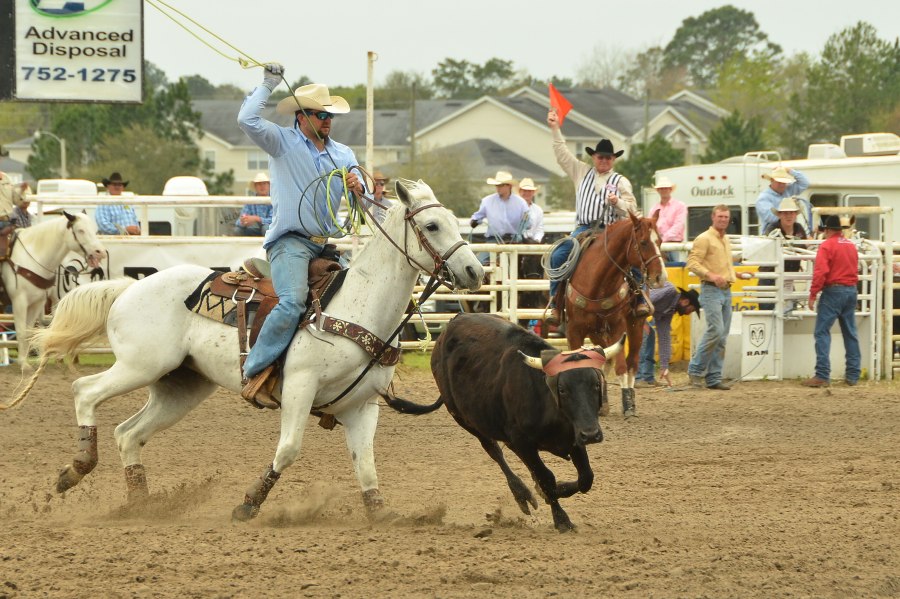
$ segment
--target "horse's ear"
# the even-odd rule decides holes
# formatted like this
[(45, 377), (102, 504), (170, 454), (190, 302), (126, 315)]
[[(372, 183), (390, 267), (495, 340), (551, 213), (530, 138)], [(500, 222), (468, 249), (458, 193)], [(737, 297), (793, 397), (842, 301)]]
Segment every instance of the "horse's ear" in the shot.
[(398, 179), (395, 183), (395, 194), (399, 201), (406, 207), (410, 207), (412, 203), (412, 199), (410, 195), (409, 191), (402, 181)]
[(637, 227), (640, 225), (640, 217), (635, 213), (631, 211), (628, 211), (629, 216), (634, 226)]
[(63, 212), (63, 213), (67, 219), (71, 222), (74, 222), (77, 218), (76, 216), (64, 211)]
[(83, 214), (87, 215), (86, 209), (83, 209), (82, 211), (82, 215)]

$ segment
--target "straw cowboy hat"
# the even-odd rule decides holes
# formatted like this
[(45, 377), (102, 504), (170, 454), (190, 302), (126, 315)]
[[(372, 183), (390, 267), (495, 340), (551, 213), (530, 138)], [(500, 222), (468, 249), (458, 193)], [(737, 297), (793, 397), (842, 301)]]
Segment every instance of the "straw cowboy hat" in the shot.
[(762, 175), (763, 178), (777, 182), (791, 184), (795, 182), (796, 180), (788, 171), (784, 166), (780, 166), (773, 169), (770, 173), (766, 173)]
[(772, 207), (771, 212), (777, 216), (778, 216), (780, 212), (799, 212), (800, 209), (796, 201), (793, 197), (783, 198), (778, 207)]
[(390, 181), (390, 177), (385, 175), (381, 171), (377, 170), (372, 174), (372, 179), (377, 182), (377, 181), (381, 181), (386, 184)]
[(339, 96), (331, 96), (327, 86), (320, 84), (308, 84), (294, 90), (294, 94), (283, 99), (277, 104), (276, 109), (277, 114), (292, 115), (302, 109), (325, 111), (334, 114), (344, 114), (350, 112), (350, 107), (347, 101)]
[(520, 190), (526, 190), (537, 191), (538, 187), (531, 178), (523, 178), (520, 182), (518, 186)]
[(655, 189), (666, 188), (670, 188), (674, 190), (675, 186), (671, 181), (671, 180), (664, 176), (658, 177), (654, 186)]
[(114, 172), (107, 178), (103, 178), (101, 181), (104, 187), (108, 187), (110, 183), (121, 183), (126, 188), (130, 181), (123, 181), (121, 174), (118, 172)]
[(516, 183), (516, 181), (509, 172), (505, 171), (498, 171), (494, 177), (486, 180), (487, 184), (492, 185), (511, 185)]
[(589, 156), (593, 156), (595, 153), (601, 156), (611, 156), (620, 157), (624, 152), (624, 150), (614, 151), (614, 147), (612, 143), (609, 139), (601, 139), (594, 148), (586, 147), (585, 151)]
[(255, 183), (270, 182), (270, 180), (266, 173), (262, 172), (260, 172), (256, 174), (256, 176), (252, 179), (251, 183)]

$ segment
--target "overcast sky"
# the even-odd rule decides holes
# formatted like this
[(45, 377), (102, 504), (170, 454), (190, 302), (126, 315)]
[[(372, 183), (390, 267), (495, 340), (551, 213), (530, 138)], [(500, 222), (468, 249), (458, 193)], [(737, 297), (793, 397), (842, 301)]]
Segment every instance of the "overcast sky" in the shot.
[[(639, 50), (667, 43), (683, 20), (726, 3), (707, 0), (632, 0), (628, 2), (537, 2), (530, 0), (386, 0), (341, 0), (334, 2), (291, 2), (284, 0), (166, 0), (171, 4), (259, 62), (278, 61), (285, 65), (289, 82), (303, 75), (329, 85), (365, 84), (367, 51), (378, 53), (375, 69), (376, 85), (393, 70), (414, 71), (427, 75), (442, 60), (448, 57), (480, 64), (494, 57), (513, 61), (515, 67), (543, 80), (555, 76), (575, 78), (577, 69), (592, 56), (598, 44), (608, 49)], [(894, 41), (900, 34), (900, 2), (893, 0), (735, 0), (729, 4), (753, 13), (765, 33), (789, 54), (801, 51), (818, 54), (829, 36), (861, 20), (876, 26), (880, 38)], [(149, 4), (145, 3), (145, 56), (174, 80), (183, 75), (200, 74), (215, 84), (232, 83), (248, 89), (261, 80), (261, 69), (246, 70), (206, 47)], [(223, 52), (233, 57), (237, 53), (226, 47)]]

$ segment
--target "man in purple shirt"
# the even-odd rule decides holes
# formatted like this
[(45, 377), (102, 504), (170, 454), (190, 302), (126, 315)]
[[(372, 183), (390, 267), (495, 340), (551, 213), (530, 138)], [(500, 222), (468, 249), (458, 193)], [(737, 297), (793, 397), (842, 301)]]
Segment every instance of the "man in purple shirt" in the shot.
[(668, 386), (672, 385), (669, 373), (669, 365), (671, 358), (671, 324), (674, 314), (687, 315), (700, 311), (699, 295), (696, 290), (686, 290), (675, 287), (671, 282), (667, 282), (664, 286), (658, 289), (650, 289), (650, 297), (655, 309), (653, 319), (656, 334), (649, 323), (645, 323), (643, 340), (640, 351), (639, 366), (636, 376), (635, 388), (660, 386), (654, 377), (654, 360), (655, 340), (658, 335), (659, 345), (660, 378), (664, 379)]

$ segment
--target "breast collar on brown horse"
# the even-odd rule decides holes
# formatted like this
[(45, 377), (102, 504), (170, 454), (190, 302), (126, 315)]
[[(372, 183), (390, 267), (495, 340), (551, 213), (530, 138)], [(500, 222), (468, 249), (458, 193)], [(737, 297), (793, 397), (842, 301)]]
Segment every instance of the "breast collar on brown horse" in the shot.
[[(371, 220), (390, 242), (396, 248), (406, 257), (408, 264), (425, 272), (429, 272), (427, 268), (411, 257), (406, 248), (408, 247), (407, 228), (411, 228), (416, 234), (419, 244), (434, 260), (434, 267), (418, 302), (424, 302), (441, 284), (450, 286), (442, 274), (446, 261), (460, 248), (468, 244), (465, 240), (461, 240), (453, 245), (442, 255), (431, 245), (418, 225), (413, 219), (415, 215), (429, 208), (443, 207), (442, 203), (436, 202), (420, 206), (414, 210), (407, 209), (404, 218), (408, 227), (404, 227), (404, 248), (400, 247), (371, 215), (363, 202), (359, 203)], [(384, 353), (394, 346), (390, 345), (415, 312), (410, 310), (389, 338), (382, 343), (380, 351), (374, 355), (364, 369), (350, 385), (336, 397), (326, 403), (314, 408), (320, 411), (336, 403), (348, 394), (362, 379), (375, 364), (379, 363)]]
[[(630, 272), (617, 263), (608, 248), (608, 236), (609, 226), (603, 234), (604, 248), (605, 253), (612, 263), (623, 275), (624, 279), (622, 284), (610, 295), (600, 298), (591, 298), (578, 291), (570, 280), (566, 289), (566, 296), (573, 304), (586, 312), (608, 315), (618, 312), (628, 305), (629, 285), (629, 280), (632, 276)], [(656, 256), (648, 261), (641, 255), (634, 229), (631, 228), (631, 241), (628, 249), (636, 253), (642, 264), (641, 273), (642, 277), (646, 278), (650, 262), (662, 256)]]

